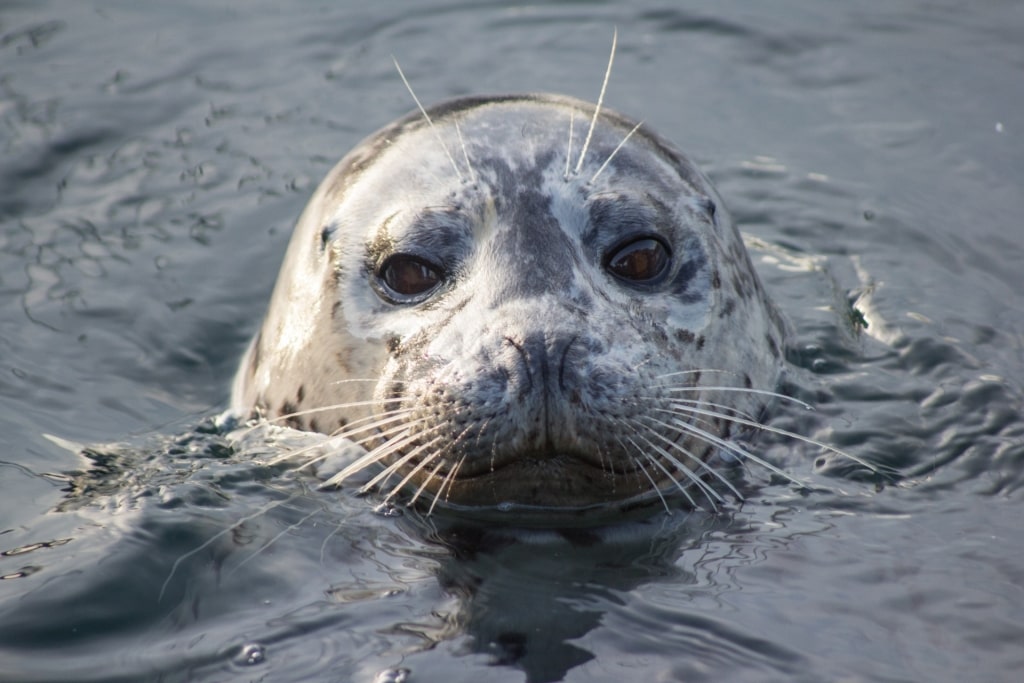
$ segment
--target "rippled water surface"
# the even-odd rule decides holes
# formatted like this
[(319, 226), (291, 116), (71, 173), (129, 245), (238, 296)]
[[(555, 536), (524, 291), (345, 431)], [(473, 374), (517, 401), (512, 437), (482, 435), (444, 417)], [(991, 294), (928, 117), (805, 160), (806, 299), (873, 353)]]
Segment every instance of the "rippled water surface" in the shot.
[[(34, 2), (0, 3), (0, 513), (0, 680), (21, 681), (767, 681), (1017, 681), (1024, 666), (1024, 367), (1024, 4), (1006, 1), (630, 3)], [(437, 535), (410, 515), (389, 516), (347, 491), (318, 491), (314, 477), (285, 465), (258, 464), (294, 434), (248, 434), (239, 442), (214, 421), (226, 404), (231, 373), (262, 314), (292, 225), (319, 179), (359, 139), (412, 107), (390, 60), (394, 54), (425, 101), (464, 93), (544, 90), (596, 99), (614, 26), (620, 46), (606, 102), (674, 140), (708, 171), (739, 221), (767, 286), (794, 324), (789, 389), (818, 406), (814, 413), (783, 408), (774, 424), (814, 436), (898, 473), (892, 481), (868, 480), (810, 447), (767, 438), (757, 448), (813, 488), (804, 492), (752, 469), (750, 498), (719, 511), (654, 518), (643, 532), (605, 538), (482, 540), (466, 530)]]

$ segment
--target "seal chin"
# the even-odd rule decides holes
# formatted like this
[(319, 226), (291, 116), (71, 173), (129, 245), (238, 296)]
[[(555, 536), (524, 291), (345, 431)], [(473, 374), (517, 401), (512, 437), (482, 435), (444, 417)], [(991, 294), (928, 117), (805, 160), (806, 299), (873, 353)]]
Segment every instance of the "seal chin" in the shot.
[(436, 505), (448, 507), (453, 503), (462, 508), (493, 508), (499, 510), (584, 510), (618, 501), (625, 501), (640, 498), (658, 500), (660, 494), (658, 484), (640, 469), (635, 468), (624, 471), (621, 461), (613, 470), (608, 460), (602, 463), (592, 456), (575, 453), (526, 453), (491, 467), (482, 462), (475, 473), (460, 467), (452, 477), (444, 474), (426, 475), (417, 483), (425, 493), (436, 498)]

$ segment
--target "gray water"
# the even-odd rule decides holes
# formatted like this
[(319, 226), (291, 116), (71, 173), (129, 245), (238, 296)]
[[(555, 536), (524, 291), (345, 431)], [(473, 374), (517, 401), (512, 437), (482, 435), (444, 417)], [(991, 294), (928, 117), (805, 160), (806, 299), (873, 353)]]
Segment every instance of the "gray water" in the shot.
[[(690, 681), (1017, 681), (1024, 669), (1024, 224), (1024, 3), (1005, 1), (536, 3), (6, 1), (0, 4), (0, 661), (3, 681)], [(438, 535), (409, 515), (386, 515), (349, 491), (320, 491), (304, 472), (259, 463), (278, 446), (252, 437), (239, 445), (213, 422), (226, 405), (230, 376), (264, 309), (293, 222), (320, 178), (348, 148), (413, 105), (391, 62), (395, 54), (424, 101), (468, 93), (543, 90), (596, 99), (614, 26), (620, 45), (606, 102), (677, 142), (710, 174), (740, 223), (767, 287), (794, 324), (789, 389), (817, 405), (815, 413), (783, 408), (774, 421), (895, 471), (889, 480), (865, 478), (807, 446), (766, 438), (758, 450), (811, 487), (804, 491), (752, 468), (747, 498), (719, 511), (655, 517), (648, 533), (590, 544), (527, 539), (506, 543)]]

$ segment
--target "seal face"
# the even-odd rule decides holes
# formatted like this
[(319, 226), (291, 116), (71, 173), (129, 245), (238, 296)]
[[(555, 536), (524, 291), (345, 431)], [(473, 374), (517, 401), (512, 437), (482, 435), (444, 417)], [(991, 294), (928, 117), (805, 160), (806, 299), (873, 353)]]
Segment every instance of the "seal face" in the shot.
[(299, 429), (342, 434), (365, 444), (369, 452), (339, 476), (373, 465), (381, 469), (372, 482), (440, 504), (471, 507), (584, 508), (696, 490), (710, 498), (708, 457), (718, 449), (728, 450), (732, 428), (756, 421), (782, 370), (782, 324), (756, 276), (739, 234), (707, 179), (673, 146), (618, 114), (602, 110), (588, 134), (594, 105), (558, 95), (456, 99), (408, 116), (377, 132), (348, 154), (322, 182), (296, 226), (265, 321), (241, 364), (233, 390), (233, 409), (281, 420)]

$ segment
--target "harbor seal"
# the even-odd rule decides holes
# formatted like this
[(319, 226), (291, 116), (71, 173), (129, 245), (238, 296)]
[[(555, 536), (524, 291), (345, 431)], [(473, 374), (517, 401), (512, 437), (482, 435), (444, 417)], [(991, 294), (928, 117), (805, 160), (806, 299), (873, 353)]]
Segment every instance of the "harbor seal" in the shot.
[(373, 134), (342, 159), (317, 189), (296, 226), (264, 321), (241, 363), (233, 388), (233, 409), (307, 430), (343, 435), (365, 446), (368, 452), (338, 475), (336, 483), (365, 468), (377, 468), (368, 485), (435, 505), (469, 509), (576, 510), (701, 498), (714, 504), (727, 480), (707, 462), (715, 451), (755, 458), (732, 440), (734, 432), (756, 424), (782, 373), (784, 324), (758, 279), (738, 231), (708, 180), (669, 142), (624, 116), (570, 97), (537, 94), (459, 98), (408, 115)]

